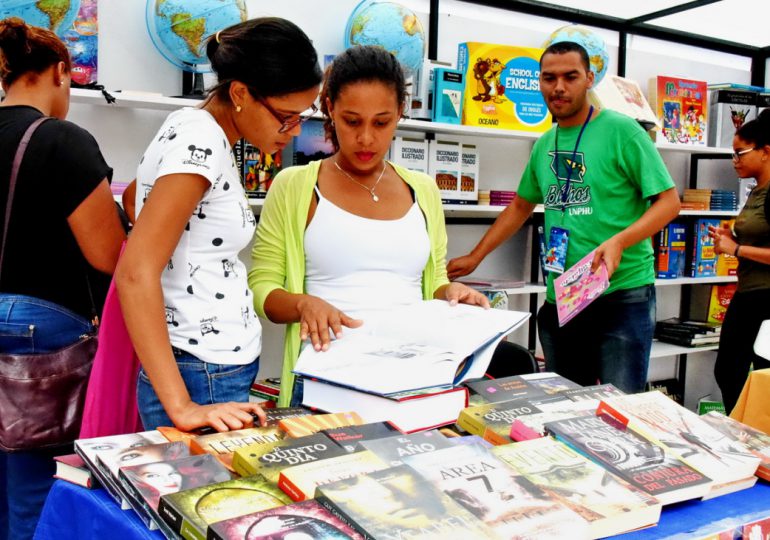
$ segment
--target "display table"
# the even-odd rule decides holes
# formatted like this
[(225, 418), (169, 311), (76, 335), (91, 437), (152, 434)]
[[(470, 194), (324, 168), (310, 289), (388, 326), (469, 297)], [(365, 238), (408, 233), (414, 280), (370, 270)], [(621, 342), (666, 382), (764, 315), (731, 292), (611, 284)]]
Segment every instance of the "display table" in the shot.
[(770, 369), (764, 369), (751, 372), (745, 384), (737, 403), (730, 416), (735, 419), (766, 433), (770, 433)]
[[(103, 489), (88, 490), (64, 481), (57, 481), (46, 502), (34, 540), (84, 540), (110, 538), (116, 540), (150, 539), (155, 540), (164, 538), (159, 531), (149, 531), (132, 510), (121, 511), (118, 506)], [(715, 533), (770, 517), (770, 484), (759, 481), (754, 488), (716, 498), (708, 501), (692, 501), (665, 507), (658, 526), (615, 537), (625, 540), (658, 539), (699, 539)]]
[(109, 539), (116, 540), (156, 540), (165, 538), (159, 531), (149, 531), (146, 525), (141, 521), (133, 510), (121, 510), (118, 505), (104, 489), (89, 490), (62, 480), (56, 480), (47, 499), (34, 538), (36, 540), (46, 540), (50, 539), (67, 540)]

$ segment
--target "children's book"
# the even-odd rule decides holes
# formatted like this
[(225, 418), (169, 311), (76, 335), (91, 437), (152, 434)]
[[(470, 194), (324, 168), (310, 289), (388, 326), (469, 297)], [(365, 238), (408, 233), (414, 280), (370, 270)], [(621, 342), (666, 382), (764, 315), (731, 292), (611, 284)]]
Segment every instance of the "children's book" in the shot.
[(388, 464), (373, 453), (368, 451), (360, 451), (326, 459), (292, 466), (280, 471), (278, 485), (293, 501), (300, 501), (313, 498), (317, 487), (343, 479), (350, 478), (362, 474), (387, 468)]
[(579, 515), (588, 522), (591, 538), (602, 538), (645, 527), (655, 525), (660, 518), (661, 504), (652, 496), (628, 483), (559, 441), (548, 437), (497, 447), (491, 451), (537, 486), (553, 495), (556, 500)]
[(441, 386), (449, 387), (467, 380), (483, 377), (490, 362), (497, 343), (527, 320), (531, 314), (524, 312), (496, 310), (463, 304), (453, 306), (444, 301), (430, 299), (391, 310), (378, 317), (371, 317), (361, 331), (332, 342), (328, 350), (321, 352), (307, 346), (300, 355), (294, 369), (295, 373), (364, 392), (386, 395)]
[(158, 512), (160, 496), (232, 479), (232, 474), (215, 458), (209, 454), (200, 456), (189, 456), (176, 459), (133, 465), (120, 468), (119, 481), (132, 507), (145, 524), (152, 530), (161, 527), (165, 531), (170, 529), (166, 521), (161, 518)]
[(165, 437), (159, 432), (154, 430), (144, 432), (77, 440), (74, 445), (76, 453), (82, 458), (89, 469), (97, 478), (111, 496), (125, 509), (129, 508), (128, 502), (124, 498), (118, 486), (117, 477), (113, 478), (107, 469), (100, 467), (98, 456), (123, 450), (128, 452), (137, 447), (165, 442)]
[(574, 265), (554, 280), (554, 289), (559, 325), (563, 326), (582, 311), (602, 294), (610, 286), (607, 268), (603, 261), (595, 272), (590, 271), (595, 254), (595, 250), (589, 253)]
[(686, 251), (687, 229), (686, 225), (682, 223), (672, 222), (665, 226), (659, 234), (657, 247), (656, 260), (657, 278), (662, 279), (670, 279), (684, 277), (685, 273), (687, 252)]
[(299, 539), (328, 540), (365, 540), (362, 536), (314, 500), (305, 501), (224, 520), (209, 525), (208, 540), (279, 540), (295, 538)]
[(98, 76), (98, 0), (80, 0), (80, 7), (76, 18), (71, 28), (67, 29), (61, 36), (70, 54), (72, 63), (71, 76), (74, 84), (83, 86), (96, 83)]
[(236, 450), (253, 444), (279, 441), (285, 437), (286, 433), (276, 425), (271, 427), (257, 427), (217, 433), (195, 437), (190, 442), (191, 453), (198, 454), (210, 453), (216, 457), (229, 469), (233, 472), (233, 455)]
[(650, 102), (657, 115), (658, 122), (662, 127), (657, 133), (657, 142), (676, 144), (706, 146), (708, 141), (708, 99), (706, 82), (660, 75), (650, 80)]
[(409, 467), (402, 465), (364, 474), (320, 486), (314, 495), (317, 501), (366, 538), (416, 540), (460, 540), (498, 538), (491, 529), (464, 508)]
[(605, 414), (583, 416), (579, 418), (564, 418), (545, 423), (546, 430), (556, 438), (599, 464), (606, 469), (633, 485), (658, 499), (664, 505), (702, 497), (708, 493), (712, 483), (711, 479), (689, 465), (661, 446), (657, 445), (626, 425)]
[(252, 445), (236, 450), (234, 454), (233, 465), (236, 471), (243, 476), (261, 474), (271, 481), (277, 483), (280, 472), (288, 467), (304, 463), (308, 463), (342, 455), (349, 453), (320, 432), (311, 435), (295, 438), (288, 438), (278, 441)]
[[(733, 276), (737, 275), (738, 264), (739, 262), (737, 257), (725, 253), (721, 253), (717, 255), (716, 274), (718, 276)], [(733, 229), (735, 221), (734, 219), (720, 220), (720, 228), (725, 228), (731, 230)]]
[(741, 482), (754, 476), (760, 462), (743, 444), (732, 440), (702, 420), (694, 413), (676, 403), (659, 392), (649, 392), (608, 398), (600, 403), (598, 410), (611, 416), (623, 424), (640, 433), (654, 443), (670, 451), (703, 474), (714, 480), (715, 483), (707, 497), (747, 487)]
[(714, 244), (714, 240), (709, 234), (709, 227), (720, 228), (720, 220), (708, 218), (700, 218), (695, 221), (693, 228), (693, 248), (691, 272), (690, 273), (691, 277), (711, 277), (716, 276), (716, 270), (717, 256)]
[(261, 474), (248, 477), (235, 479), (162, 495), (158, 507), (158, 513), (174, 532), (189, 540), (206, 540), (208, 526), (213, 523), (289, 504), (291, 500), (273, 483), (269, 483)]
[(589, 92), (589, 97), (595, 106), (616, 111), (635, 119), (646, 129), (650, 129), (654, 127), (660, 127), (657, 117), (647, 101), (638, 83), (633, 80), (615, 75), (607, 74), (602, 81)]
[(452, 448), (405, 458), (405, 463), (488, 526), (501, 538), (550, 538), (555, 539), (588, 537), (587, 522), (560, 502), (554, 494), (543, 490), (484, 447), (472, 445)]
[(402, 436), (363, 441), (358, 444), (359, 448), (372, 452), (390, 466), (401, 465), (406, 457), (450, 447), (449, 439), (436, 430), (431, 430)]
[(712, 285), (710, 294), (707, 318), (707, 322), (721, 325), (724, 321), (724, 318), (728, 307), (737, 289), (737, 284), (733, 283), (718, 285)]
[(266, 153), (243, 139), (243, 161), (242, 180), (247, 197), (258, 198), (265, 198), (270, 187), (275, 177), (282, 167), (282, 159), (280, 151), (272, 155)]

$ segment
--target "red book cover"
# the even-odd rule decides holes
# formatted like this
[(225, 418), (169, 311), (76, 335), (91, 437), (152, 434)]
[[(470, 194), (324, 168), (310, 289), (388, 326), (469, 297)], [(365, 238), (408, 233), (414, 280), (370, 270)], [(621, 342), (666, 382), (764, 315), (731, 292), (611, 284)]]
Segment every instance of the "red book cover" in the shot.
[(657, 141), (666, 143), (705, 146), (707, 142), (708, 107), (707, 98), (707, 83), (703, 81), (691, 80), (667, 76), (658, 76), (651, 81), (650, 96), (659, 123), (662, 127), (657, 133)]

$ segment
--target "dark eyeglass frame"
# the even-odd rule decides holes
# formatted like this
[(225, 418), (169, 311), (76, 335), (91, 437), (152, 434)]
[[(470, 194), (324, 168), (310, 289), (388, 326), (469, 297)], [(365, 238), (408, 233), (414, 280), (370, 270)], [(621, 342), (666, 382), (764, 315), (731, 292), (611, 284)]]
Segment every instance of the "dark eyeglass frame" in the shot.
[(278, 130), (278, 133), (284, 133), (289, 131), (309, 120), (314, 113), (318, 111), (318, 109), (315, 104), (311, 104), (310, 113), (304, 116), (298, 115), (284, 115), (275, 110), (267, 101), (266, 99), (258, 95), (255, 99), (268, 110), (273, 117), (280, 122), (281, 125)]
[(748, 148), (738, 151), (732, 151), (731, 156), (732, 160), (737, 162), (741, 160), (743, 155), (747, 154), (753, 151), (759, 149), (756, 147), (751, 147), (753, 148)]

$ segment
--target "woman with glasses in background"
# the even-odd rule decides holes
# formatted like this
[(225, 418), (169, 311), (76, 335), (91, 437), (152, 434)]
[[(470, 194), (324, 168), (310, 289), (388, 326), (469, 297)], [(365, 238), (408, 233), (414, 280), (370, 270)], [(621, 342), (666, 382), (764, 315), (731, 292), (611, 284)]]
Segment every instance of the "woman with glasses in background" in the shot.
[(722, 393), (724, 405), (728, 413), (734, 408), (752, 365), (754, 369), (770, 368), (770, 362), (754, 353), (753, 345), (763, 320), (770, 319), (770, 200), (767, 195), (770, 182), (770, 110), (764, 110), (758, 118), (745, 124), (737, 131), (733, 141), (733, 165), (739, 178), (755, 178), (757, 183), (740, 213), (735, 220), (734, 231), (724, 228), (710, 228), (710, 234), (714, 239), (716, 252), (734, 256), (739, 259), (737, 288), (725, 315), (720, 337), (719, 350), (714, 370), (716, 379)]
[(135, 203), (136, 221), (115, 276), (127, 327), (142, 365), (137, 390), (140, 414), (146, 430), (169, 424), (185, 431), (207, 425), (221, 431), (246, 427), (252, 423), (252, 414), (264, 420), (264, 413), (257, 405), (248, 403), (249, 388), (258, 371), (261, 348), (261, 330), (246, 279), (246, 268), (237, 255), (252, 239), (257, 223), (244, 193), (231, 148), (241, 137), (269, 154), (282, 150), (301, 130), (302, 113), (311, 107), (317, 96), (322, 76), (314, 47), (303, 31), (289, 21), (277, 18), (258, 18), (225, 29), (208, 39), (207, 55), (219, 81), (199, 108), (184, 108), (170, 114), (142, 156), (137, 171)]

